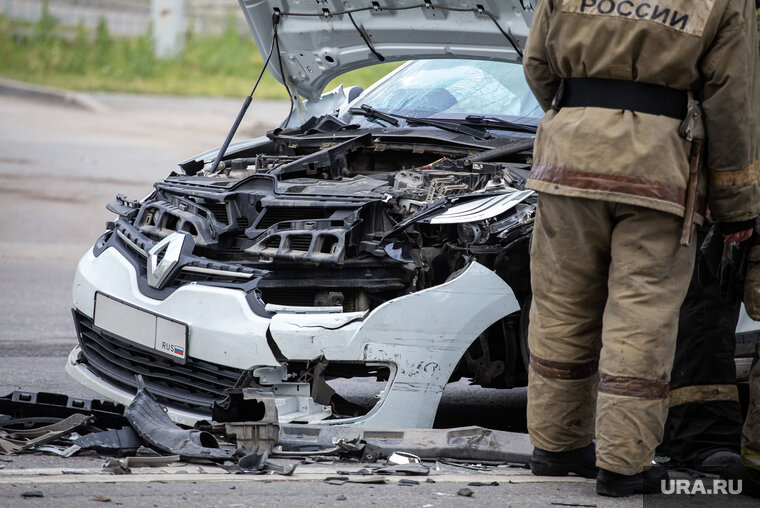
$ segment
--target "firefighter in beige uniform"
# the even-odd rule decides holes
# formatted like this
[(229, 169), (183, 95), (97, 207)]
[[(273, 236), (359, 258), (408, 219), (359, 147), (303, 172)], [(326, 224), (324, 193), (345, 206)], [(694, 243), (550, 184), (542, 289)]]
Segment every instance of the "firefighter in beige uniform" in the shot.
[(757, 72), (757, 33), (746, 31), (748, 18), (755, 15), (754, 0), (540, 0), (535, 14), (524, 58), (526, 78), (546, 113), (537, 132), (534, 165), (528, 187), (539, 191), (539, 205), (531, 252), (532, 301), (529, 336), (531, 359), (528, 396), (528, 428), (535, 448), (532, 467), (535, 474), (578, 474), (595, 477), (593, 438), (596, 432), (597, 491), (612, 496), (659, 489), (660, 472), (646, 470), (662, 437), (668, 402), (668, 384), (674, 353), (678, 312), (689, 283), (694, 260), (694, 243), (682, 246), (685, 207), (690, 181), (691, 143), (678, 134), (687, 109), (687, 89), (702, 101), (707, 138), (706, 168), (699, 180), (697, 210), (704, 210), (705, 195), (713, 218), (720, 223), (728, 241), (745, 240), (760, 209), (760, 174), (757, 109), (753, 106), (760, 94), (749, 77)]

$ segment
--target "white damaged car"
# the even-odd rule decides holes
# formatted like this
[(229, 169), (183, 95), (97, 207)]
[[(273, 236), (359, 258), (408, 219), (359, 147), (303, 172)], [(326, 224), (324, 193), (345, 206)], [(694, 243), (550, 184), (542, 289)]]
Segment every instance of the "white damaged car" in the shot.
[[(350, 4), (336, 1), (240, 0), (259, 48), (275, 50), (268, 67), (295, 98), (291, 114), (268, 136), (230, 145), (216, 165), (219, 148), (185, 161), (140, 202), (120, 196), (107, 207), (118, 216), (78, 264), (73, 289), (73, 312), (79, 343), (68, 357), (67, 370), (77, 381), (116, 401), (128, 404), (136, 394), (138, 374), (176, 422), (189, 425), (211, 418), (212, 406), (234, 388), (275, 399), (279, 421), (360, 425), (377, 428), (431, 427), (445, 384), (464, 377), (481, 386), (507, 388), (527, 384), (527, 309), (530, 298), (528, 249), (537, 196), (523, 187), (531, 166), (532, 140), (542, 112), (524, 80), (520, 60), (533, 10), (527, 0), (359, 0)], [(366, 90), (343, 87), (322, 95), (325, 85), (345, 71), (386, 61), (411, 60)], [(381, 383), (373, 406), (354, 404), (330, 387), (333, 379), (367, 377)]]

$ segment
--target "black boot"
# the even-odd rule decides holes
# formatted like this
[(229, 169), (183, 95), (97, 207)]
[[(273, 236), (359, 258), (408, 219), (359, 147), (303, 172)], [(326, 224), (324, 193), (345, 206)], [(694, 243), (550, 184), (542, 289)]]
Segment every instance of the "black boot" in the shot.
[(596, 478), (598, 470), (595, 464), (595, 446), (593, 442), (586, 446), (586, 447), (564, 452), (551, 452), (535, 448), (530, 463), (531, 470), (534, 475), (541, 476), (567, 476), (570, 472), (586, 478)]
[(662, 480), (668, 481), (668, 474), (666, 469), (661, 466), (652, 466), (649, 470), (633, 475), (625, 475), (612, 472), (600, 468), (597, 478), (596, 488), (597, 494), (614, 497), (625, 497), (637, 494), (642, 494), (661, 493)]
[(741, 456), (738, 453), (726, 450), (722, 450), (715, 452), (703, 459), (701, 463), (692, 467), (696, 471), (718, 475), (723, 479), (735, 479), (733, 480), (743, 479), (745, 470)]

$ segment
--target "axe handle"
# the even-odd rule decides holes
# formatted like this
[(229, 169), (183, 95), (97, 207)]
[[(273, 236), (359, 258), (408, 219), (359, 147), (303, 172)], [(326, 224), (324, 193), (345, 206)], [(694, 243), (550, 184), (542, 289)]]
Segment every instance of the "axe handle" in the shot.
[(702, 163), (703, 147), (702, 142), (694, 140), (691, 149), (688, 184), (686, 192), (686, 199), (682, 232), (680, 242), (682, 246), (687, 246), (691, 244), (693, 233), (693, 227), (698, 189), (698, 184), (699, 170)]

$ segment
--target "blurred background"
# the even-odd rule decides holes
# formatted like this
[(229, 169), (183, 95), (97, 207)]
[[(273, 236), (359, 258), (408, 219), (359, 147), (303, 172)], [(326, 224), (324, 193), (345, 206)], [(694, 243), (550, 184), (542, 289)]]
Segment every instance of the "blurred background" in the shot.
[[(263, 62), (236, 0), (0, 0), (0, 76), (73, 90), (229, 97), (247, 96)], [(399, 64), (382, 64), (348, 73), (329, 85), (327, 91), (341, 82), (366, 87)], [(286, 90), (267, 72), (255, 96), (261, 99), (287, 99)]]

